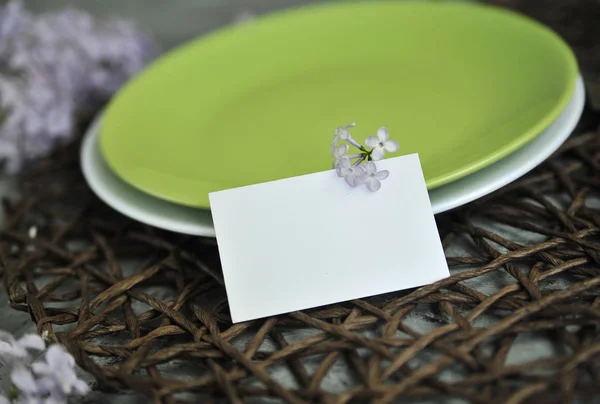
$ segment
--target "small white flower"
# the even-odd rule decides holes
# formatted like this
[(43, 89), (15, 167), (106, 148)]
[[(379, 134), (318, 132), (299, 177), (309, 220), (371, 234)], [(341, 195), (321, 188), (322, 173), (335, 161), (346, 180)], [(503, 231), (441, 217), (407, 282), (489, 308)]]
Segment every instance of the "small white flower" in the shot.
[(31, 358), (28, 351), (29, 349), (40, 350), (45, 349), (45, 344), (40, 336), (33, 334), (29, 334), (24, 336), (17, 341), (11, 334), (4, 331), (0, 331), (0, 363), (7, 365), (11, 365), (18, 363), (29, 362)]
[(340, 161), (336, 169), (338, 176), (343, 177), (350, 187), (354, 187), (359, 184), (361, 179), (364, 175), (364, 171), (363, 167), (359, 166), (352, 165), (351, 161), (347, 157), (343, 157)]
[(20, 395), (26, 396), (32, 396), (38, 394), (38, 387), (36, 383), (35, 379), (31, 371), (27, 368), (23, 366), (16, 366), (12, 371), (10, 377), (12, 382), (19, 391)]
[(29, 161), (47, 156), (58, 146), (76, 136), (80, 116), (97, 111), (121, 86), (140, 70), (159, 53), (153, 42), (132, 24), (118, 20), (95, 19), (89, 13), (72, 9), (35, 15), (25, 9), (25, 1), (0, 1), (0, 58), (2, 62), (0, 78), (0, 106), (6, 113), (0, 125), (0, 162), (5, 162), (1, 171), (17, 172)]
[(14, 403), (23, 404), (64, 404), (68, 402), (68, 395), (64, 393), (60, 387), (53, 378), (48, 377), (36, 378), (30, 369), (23, 366), (18, 366), (11, 371), (11, 380), (18, 391), (18, 400)]
[(381, 180), (385, 179), (389, 176), (389, 172), (386, 170), (377, 171), (377, 168), (375, 162), (369, 161), (366, 165), (364, 174), (362, 180), (370, 191), (374, 192), (378, 191), (381, 187)]
[(0, 404), (10, 404), (10, 401), (4, 396), (0, 395)]
[(385, 152), (396, 152), (399, 148), (399, 144), (395, 141), (389, 140), (389, 132), (387, 128), (383, 127), (377, 130), (377, 136), (370, 136), (366, 139), (365, 144), (369, 147), (374, 148), (371, 154), (371, 158), (376, 161), (381, 160), (384, 156)]
[(355, 125), (355, 123), (351, 123), (343, 127), (339, 127), (335, 130), (334, 135), (334, 139), (332, 142), (332, 146), (337, 146), (337, 143), (341, 140), (345, 141), (349, 141), (352, 139), (349, 131), (348, 128), (356, 126)]
[(347, 151), (348, 151), (349, 147), (346, 143), (338, 146), (332, 146), (332, 150), (331, 153), (334, 158), (333, 167), (333, 169), (337, 167), (340, 161), (344, 156)]
[(73, 357), (65, 351), (63, 347), (55, 344), (49, 347), (45, 356), (46, 362), (37, 362), (32, 365), (33, 372), (39, 377), (47, 383), (55, 382), (54, 383), (58, 391), (66, 395), (70, 395), (73, 393), (83, 395), (90, 391), (86, 383), (78, 378), (74, 369), (75, 362)]

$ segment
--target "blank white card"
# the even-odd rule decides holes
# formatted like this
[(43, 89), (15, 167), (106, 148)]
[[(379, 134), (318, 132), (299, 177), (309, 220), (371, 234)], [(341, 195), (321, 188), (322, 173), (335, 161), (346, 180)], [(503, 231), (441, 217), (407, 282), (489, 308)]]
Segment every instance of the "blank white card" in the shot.
[(418, 156), (414, 154), (380, 161), (377, 168), (389, 170), (390, 174), (378, 192), (370, 192), (363, 186), (352, 188), (332, 170), (211, 193), (209, 196), (229, 304), (234, 323), (425, 285), (450, 276), (435, 221)]

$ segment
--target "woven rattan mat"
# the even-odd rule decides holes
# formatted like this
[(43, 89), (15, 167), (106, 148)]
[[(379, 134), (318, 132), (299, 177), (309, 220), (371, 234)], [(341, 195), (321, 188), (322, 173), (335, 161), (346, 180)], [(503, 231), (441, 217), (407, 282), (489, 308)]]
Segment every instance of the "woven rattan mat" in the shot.
[[(0, 262), (4, 285), (13, 309), (29, 312), (44, 337), (64, 343), (82, 367), (96, 377), (101, 388), (132, 389), (159, 402), (347, 402), (441, 402), (452, 398), (476, 403), (563, 402), (600, 397), (600, 140), (598, 115), (589, 106), (576, 134), (547, 162), (527, 176), (485, 199), (436, 218), (453, 276), (418, 289), (235, 325), (230, 323), (215, 240), (166, 233), (132, 221), (112, 211), (93, 196), (80, 175), (77, 144), (64, 149), (21, 178), (21, 199), (3, 204), (8, 216), (0, 237)], [(397, 270), (411, 271), (400, 263)]]

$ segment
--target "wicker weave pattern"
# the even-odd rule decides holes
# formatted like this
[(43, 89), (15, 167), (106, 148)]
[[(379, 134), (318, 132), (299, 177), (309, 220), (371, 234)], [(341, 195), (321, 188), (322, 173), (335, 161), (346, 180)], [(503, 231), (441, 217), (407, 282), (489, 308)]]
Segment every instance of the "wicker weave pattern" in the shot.
[[(451, 396), (478, 402), (519, 402), (529, 397), (553, 401), (569, 401), (576, 394), (598, 393), (600, 378), (600, 243), (600, 210), (585, 205), (597, 193), (600, 164), (600, 138), (596, 132), (587, 132), (568, 140), (557, 156), (534, 173), (480, 203), (437, 219), (446, 250), (469, 248), (469, 255), (448, 256), (452, 277), (420, 289), (236, 325), (230, 325), (214, 241), (167, 234), (134, 223), (106, 209), (89, 194), (72, 162), (60, 167), (57, 161), (26, 180), (23, 199), (15, 205), (6, 205), (10, 219), (2, 234), (3, 279), (13, 308), (30, 312), (41, 333), (66, 345), (80, 364), (104, 385), (130, 388), (168, 402), (180, 392), (198, 391), (235, 402), (251, 396), (277, 396), (288, 402), (347, 402), (358, 398), (390, 402), (396, 397)], [(559, 355), (518, 364), (505, 363), (512, 345), (525, 333), (532, 333), (556, 348)], [(520, 244), (475, 224), (483, 218), (506, 225), (504, 233), (518, 227), (541, 239), (537, 244)], [(348, 369), (348, 385), (333, 392), (320, 388), (324, 379), (339, 361)], [(176, 362), (191, 369), (185, 381), (160, 372)], [(270, 376), (271, 369), (285, 366), (294, 377), (284, 383)], [(289, 341), (285, 336), (298, 327), (311, 332), (307, 337)], [(432, 331), (425, 333), (416, 331), (414, 322), (426, 318)], [(136, 268), (123, 269), (122, 262), (146, 260)], [(443, 369), (451, 369), (460, 379), (447, 381)], [(489, 291), (490, 285), (498, 285), (498, 274), (504, 274), (504, 286)], [(34, 239), (27, 234), (34, 222), (40, 229)]]

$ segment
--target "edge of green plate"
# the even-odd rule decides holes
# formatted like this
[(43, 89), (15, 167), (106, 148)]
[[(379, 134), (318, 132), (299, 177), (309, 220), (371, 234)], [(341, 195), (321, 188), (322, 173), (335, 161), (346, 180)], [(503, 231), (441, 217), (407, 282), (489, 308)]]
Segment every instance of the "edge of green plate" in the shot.
[[(554, 43), (565, 58), (567, 70), (565, 80), (567, 87), (557, 104), (547, 113), (545, 117), (516, 139), (505, 146), (469, 165), (436, 177), (426, 179), (426, 187), (430, 190), (449, 183), (473, 173), (505, 157), (531, 141), (555, 120), (566, 106), (571, 98), (574, 91), (579, 71), (578, 63), (575, 55), (568, 44), (557, 33), (547, 26), (527, 16), (498, 6), (455, 0), (449, 0), (444, 3), (430, 0), (406, 0), (402, 1), (380, 0), (369, 2), (362, 0), (337, 0), (326, 3), (303, 5), (275, 11), (260, 17), (254, 23), (266, 20), (278, 19), (297, 12), (310, 12), (315, 9), (361, 6), (375, 6), (379, 4), (389, 4), (417, 6), (484, 8), (492, 9), (498, 13), (503, 13), (520, 22), (534, 26), (542, 32)], [(223, 35), (227, 35), (236, 30), (243, 29), (243, 25), (229, 25), (220, 28), (184, 43), (170, 50), (148, 66), (139, 74), (127, 83), (114, 95), (113, 99), (144, 76), (155, 65), (162, 62), (172, 54), (182, 52), (200, 41), (213, 40)], [(157, 193), (133, 183), (119, 174), (120, 170), (106, 153), (106, 136), (102, 136), (106, 125), (102, 125), (100, 132), (100, 151), (109, 167), (122, 179), (130, 185), (148, 194), (177, 204), (199, 208), (209, 208), (209, 205), (186, 203)], [(111, 102), (106, 107), (103, 114), (104, 118), (110, 118)]]
[[(433, 189), (452, 182), (475, 172), (505, 157), (531, 141), (536, 137), (555, 120), (565, 108), (569, 102), (574, 92), (579, 70), (578, 63), (575, 54), (563, 38), (547, 26), (531, 18), (519, 13), (496, 6), (483, 4), (469, 4), (468, 7), (485, 7), (493, 9), (497, 12), (503, 13), (508, 15), (530, 25), (535, 26), (547, 35), (549, 39), (554, 41), (565, 58), (567, 69), (565, 80), (568, 83), (567, 88), (557, 103), (546, 115), (546, 116), (516, 139), (493, 153), (466, 167), (452, 171), (444, 175), (431, 178), (426, 180), (427, 189)], [(460, 3), (453, 3), (456, 5)]]

